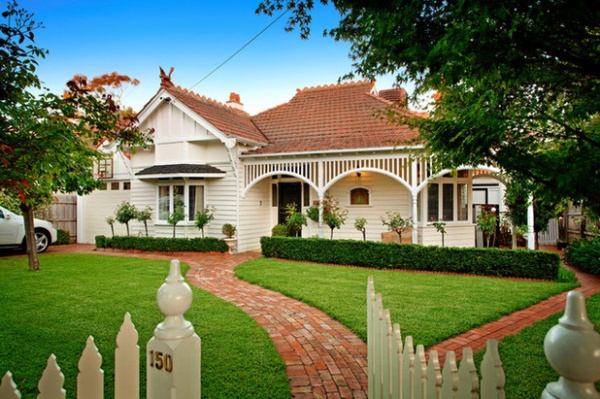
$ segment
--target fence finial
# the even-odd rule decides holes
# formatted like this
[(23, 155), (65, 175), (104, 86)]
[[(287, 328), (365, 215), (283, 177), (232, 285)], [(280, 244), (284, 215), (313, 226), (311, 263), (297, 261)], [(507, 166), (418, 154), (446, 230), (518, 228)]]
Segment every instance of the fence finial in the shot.
[(170, 271), (168, 276), (165, 281), (159, 289), (157, 295), (157, 303), (160, 310), (165, 316), (165, 320), (157, 326), (154, 332), (155, 337), (166, 340), (175, 340), (184, 338), (190, 336), (195, 332), (190, 322), (184, 319), (183, 315), (190, 307), (192, 303), (192, 294), (191, 289), (187, 283), (185, 283), (181, 273), (179, 260), (172, 260), (170, 264)]
[(600, 334), (593, 329), (593, 325), (588, 318), (585, 303), (585, 298), (581, 292), (571, 291), (567, 294), (565, 313), (559, 320), (559, 324), (551, 328), (545, 337), (544, 348), (546, 356), (550, 364), (560, 375), (559, 381), (548, 384), (542, 395), (543, 399), (590, 398), (599, 398), (600, 394), (595, 389), (594, 382), (600, 380)]

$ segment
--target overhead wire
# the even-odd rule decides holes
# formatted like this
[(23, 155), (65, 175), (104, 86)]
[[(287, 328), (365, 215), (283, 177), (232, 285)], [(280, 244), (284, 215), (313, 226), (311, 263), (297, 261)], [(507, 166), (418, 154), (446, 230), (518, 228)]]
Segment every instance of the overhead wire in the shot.
[(242, 51), (260, 36), (272, 26), (288, 12), (290, 8), (286, 8), (284, 12), (282, 13), (274, 20), (257, 34), (229, 57), (206, 75), (196, 83), (189, 88), (190, 90), (204, 81), (227, 63)]

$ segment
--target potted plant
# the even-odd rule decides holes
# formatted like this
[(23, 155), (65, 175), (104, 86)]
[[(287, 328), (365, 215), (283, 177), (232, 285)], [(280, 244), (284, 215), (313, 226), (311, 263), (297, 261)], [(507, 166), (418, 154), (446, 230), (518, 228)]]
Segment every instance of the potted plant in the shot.
[(237, 240), (238, 239), (233, 236), (235, 235), (237, 230), (235, 226), (229, 223), (225, 223), (222, 227), (222, 232), (225, 236), (225, 241), (229, 247), (230, 253), (232, 252), (232, 248), (236, 245)]

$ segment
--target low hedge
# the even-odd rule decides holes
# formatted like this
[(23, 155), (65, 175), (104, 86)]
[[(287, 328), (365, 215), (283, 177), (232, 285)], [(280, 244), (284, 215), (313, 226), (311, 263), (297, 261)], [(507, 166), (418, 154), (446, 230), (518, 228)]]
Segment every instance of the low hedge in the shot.
[(128, 250), (153, 251), (162, 252), (227, 252), (229, 248), (226, 242), (222, 239), (218, 239), (213, 237), (199, 238), (172, 238), (150, 237), (126, 236), (120, 236), (108, 237), (101, 235), (95, 237), (96, 248), (110, 248)]
[(349, 240), (333, 240), (314, 238), (261, 237), (262, 254), (266, 257), (272, 257), (302, 261), (371, 267), (379, 269), (397, 269), (448, 272), (478, 275), (542, 279), (557, 281), (560, 267), (560, 258), (557, 254), (543, 251), (514, 250), (490, 248), (462, 248), (429, 246)]
[(574, 266), (589, 273), (596, 275), (600, 275), (600, 238), (588, 239), (584, 238), (572, 242), (568, 245), (565, 251), (565, 260)]

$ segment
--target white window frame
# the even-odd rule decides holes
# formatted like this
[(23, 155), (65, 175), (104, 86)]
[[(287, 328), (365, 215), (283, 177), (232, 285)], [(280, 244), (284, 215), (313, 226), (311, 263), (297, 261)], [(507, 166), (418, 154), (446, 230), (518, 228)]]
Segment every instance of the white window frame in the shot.
[[(348, 203), (350, 207), (364, 207), (371, 206), (372, 204), (372, 190), (366, 187), (362, 186), (357, 186), (352, 188), (351, 188), (348, 193)], [(368, 196), (368, 202), (364, 204), (353, 204), (352, 201), (352, 192), (356, 190), (361, 189), (366, 191)]]
[[(465, 185), (469, 191), (469, 179), (465, 178), (450, 179), (446, 178), (434, 180), (427, 189), (427, 195), (424, 195), (424, 207), (426, 224), (436, 222), (436, 220), (429, 220), (429, 190), (432, 185), (438, 185), (438, 190), (437, 203), (438, 217), (437, 221), (450, 224), (459, 223), (468, 223), (469, 221), (470, 208), (471, 204), (471, 197), (467, 190), (467, 197), (466, 202), (467, 206), (466, 213), (466, 218), (462, 220), (458, 220), (459, 213), (458, 202), (458, 197), (460, 194), (458, 190), (459, 185)], [(452, 220), (443, 220), (444, 190), (444, 185), (451, 185), (453, 189), (452, 192)]]
[(156, 198), (156, 224), (168, 224), (167, 218), (160, 218), (161, 214), (161, 208), (160, 204), (161, 196), (160, 197), (161, 187), (168, 187), (169, 208), (167, 214), (170, 215), (174, 210), (174, 188), (177, 186), (183, 186), (183, 191), (184, 213), (185, 219), (178, 224), (182, 225), (194, 225), (195, 219), (195, 215), (190, 215), (190, 208), (189, 204), (190, 194), (189, 196), (190, 187), (202, 187), (202, 203), (197, 205), (194, 213), (204, 208), (206, 203), (205, 196), (206, 188), (205, 184), (192, 181), (181, 181), (173, 180), (158, 183), (156, 190), (157, 193)]

